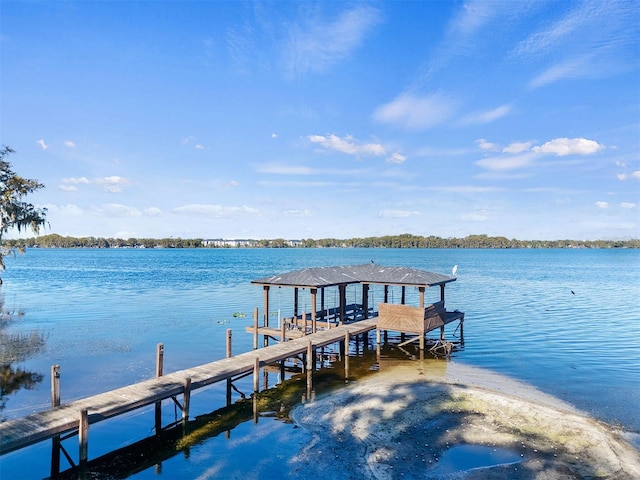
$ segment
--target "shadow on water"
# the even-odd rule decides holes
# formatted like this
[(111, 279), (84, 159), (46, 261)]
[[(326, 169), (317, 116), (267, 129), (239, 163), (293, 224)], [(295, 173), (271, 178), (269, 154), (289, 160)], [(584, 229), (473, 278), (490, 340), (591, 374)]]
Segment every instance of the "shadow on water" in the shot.
[(44, 379), (43, 375), (36, 372), (27, 371), (13, 365), (23, 362), (42, 351), (46, 343), (44, 334), (36, 331), (20, 334), (10, 334), (5, 331), (8, 325), (23, 316), (23, 312), (13, 312), (5, 309), (2, 295), (0, 292), (0, 423), (5, 420), (3, 413), (10, 396), (22, 389), (31, 390)]

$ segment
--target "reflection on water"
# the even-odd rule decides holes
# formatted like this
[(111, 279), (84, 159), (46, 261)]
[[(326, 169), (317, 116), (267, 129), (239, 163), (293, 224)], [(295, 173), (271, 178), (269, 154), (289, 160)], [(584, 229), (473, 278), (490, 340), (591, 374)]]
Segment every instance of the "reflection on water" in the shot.
[(516, 463), (522, 460), (519, 453), (507, 449), (490, 447), (481, 445), (464, 444), (451, 447), (446, 450), (438, 462), (438, 466), (430, 472), (430, 475), (437, 475), (458, 473), (474, 469), (491, 467)]
[(5, 420), (4, 413), (8, 401), (11, 396), (21, 390), (33, 390), (43, 379), (43, 375), (35, 372), (28, 371), (20, 367), (15, 366), (36, 355), (43, 350), (45, 343), (44, 335), (36, 331), (25, 333), (6, 333), (7, 327), (17, 319), (23, 318), (22, 313), (15, 313), (4, 309), (4, 299), (0, 292), (0, 422)]

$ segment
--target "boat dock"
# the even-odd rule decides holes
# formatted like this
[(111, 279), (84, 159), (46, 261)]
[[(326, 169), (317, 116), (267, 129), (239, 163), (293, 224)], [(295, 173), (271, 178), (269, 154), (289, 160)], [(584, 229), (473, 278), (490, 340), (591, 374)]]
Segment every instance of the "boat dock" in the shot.
[[(156, 374), (155, 378), (61, 405), (60, 400), (60, 374), (58, 365), (52, 367), (51, 409), (0, 423), (0, 456), (52, 438), (52, 476), (59, 475), (60, 453), (64, 455), (73, 468), (78, 466), (82, 469), (88, 464), (88, 442), (90, 425), (151, 405), (155, 405), (155, 434), (162, 433), (162, 402), (171, 399), (182, 413), (181, 424), (187, 430), (192, 391), (223, 381), (227, 381), (227, 406), (231, 405), (233, 382), (253, 374), (253, 393), (259, 393), (259, 376), (280, 361), (283, 371), (285, 360), (302, 356), (303, 368), (307, 375), (307, 398), (311, 397), (317, 350), (339, 342), (343, 345), (345, 378), (349, 378), (349, 343), (351, 338), (376, 330), (379, 355), (382, 331), (392, 330), (402, 334), (400, 346), (416, 341), (423, 353), (426, 332), (440, 328), (440, 340), (444, 343), (444, 325), (459, 320), (461, 340), (464, 312), (445, 310), (445, 284), (456, 281), (454, 277), (403, 267), (383, 267), (372, 263), (358, 266), (312, 268), (256, 280), (251, 283), (262, 286), (264, 293), (264, 308), (262, 317), (256, 307), (252, 326), (245, 329), (254, 336), (254, 350), (232, 356), (231, 331), (227, 330), (226, 358), (165, 375), (163, 371), (164, 347), (159, 343), (156, 354)], [(283, 287), (289, 287), (293, 293), (292, 318), (278, 318), (278, 327), (269, 325), (271, 290), (279, 291)], [(61, 442), (77, 435), (79, 449), (77, 466)], [(415, 288), (419, 295), (417, 307), (405, 303), (406, 288)], [(347, 290), (349, 286), (359, 289), (362, 300), (347, 304)], [(424, 292), (430, 287), (439, 287), (437, 301), (427, 305)], [(370, 288), (382, 287), (383, 302), (377, 304), (370, 295)], [(324, 301), (333, 288), (335, 302), (333, 308)], [(400, 303), (393, 303), (392, 289), (399, 291)], [(306, 308), (310, 302), (310, 313), (300, 312), (303, 301)], [(258, 336), (263, 336), (264, 346), (258, 349)], [(254, 394), (254, 416), (257, 404)], [(413, 336), (405, 341), (406, 333)]]
[[(86, 461), (89, 425), (165, 400), (174, 399), (182, 411), (183, 420), (187, 420), (191, 391), (226, 380), (230, 380), (254, 372), (254, 391), (258, 390), (259, 369), (286, 359), (344, 340), (350, 337), (376, 329), (376, 317), (351, 324), (320, 331), (300, 338), (268, 346), (188, 369), (179, 371), (59, 406), (0, 424), (0, 455), (8, 453), (51, 438), (70, 433), (78, 433), (80, 446), (80, 461)], [(182, 402), (176, 400), (182, 395)]]

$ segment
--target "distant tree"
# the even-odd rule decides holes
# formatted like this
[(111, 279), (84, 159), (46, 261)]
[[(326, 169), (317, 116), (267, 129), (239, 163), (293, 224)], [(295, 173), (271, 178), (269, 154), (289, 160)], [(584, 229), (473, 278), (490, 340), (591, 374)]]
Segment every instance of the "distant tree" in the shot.
[(0, 270), (4, 269), (4, 256), (11, 252), (14, 247), (4, 248), (2, 241), (3, 236), (11, 229), (16, 228), (19, 232), (26, 229), (30, 229), (37, 234), (42, 226), (46, 224), (46, 209), (37, 207), (22, 200), (26, 195), (45, 187), (36, 180), (22, 178), (13, 171), (11, 164), (5, 159), (8, 155), (15, 152), (9, 147), (3, 145), (0, 149)]

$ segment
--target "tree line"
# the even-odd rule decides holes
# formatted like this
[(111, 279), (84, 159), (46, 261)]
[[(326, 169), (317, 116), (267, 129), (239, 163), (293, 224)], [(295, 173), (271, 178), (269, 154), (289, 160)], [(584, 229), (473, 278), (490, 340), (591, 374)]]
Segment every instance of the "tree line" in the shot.
[(12, 248), (450, 248), (483, 249), (552, 248), (640, 248), (640, 239), (622, 240), (528, 240), (509, 239), (501, 236), (472, 235), (462, 238), (446, 238), (435, 236), (421, 236), (406, 234), (359, 238), (341, 239), (334, 238), (294, 240), (276, 239), (262, 239), (237, 241), (237, 247), (219, 246), (201, 239), (164, 238), (160, 239), (150, 238), (133, 238), (73, 237), (49, 234), (33, 238), (5, 240), (5, 246)]

